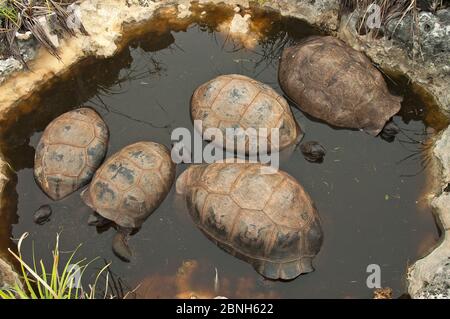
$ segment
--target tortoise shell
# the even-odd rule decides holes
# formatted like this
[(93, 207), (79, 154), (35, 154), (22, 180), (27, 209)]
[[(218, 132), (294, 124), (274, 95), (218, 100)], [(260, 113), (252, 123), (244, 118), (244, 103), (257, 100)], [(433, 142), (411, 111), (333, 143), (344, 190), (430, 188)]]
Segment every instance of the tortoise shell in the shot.
[(161, 203), (169, 192), (175, 176), (175, 166), (166, 147), (160, 144), (151, 142), (139, 142), (127, 146), (107, 159), (97, 171), (89, 186), (81, 195), (84, 202), (99, 214), (120, 226), (128, 228), (139, 228), (148, 217)]
[[(224, 138), (221, 145), (226, 146), (228, 141), (225, 133), (227, 128), (241, 129), (246, 130), (251, 128), (256, 129), (267, 128), (266, 144), (268, 148), (272, 146), (272, 150), (280, 150), (299, 140), (303, 135), (293, 116), (290, 108), (285, 99), (269, 86), (245, 76), (235, 74), (223, 75), (215, 78), (197, 88), (193, 94), (191, 101), (191, 115), (193, 120), (202, 120), (202, 127), (196, 125), (196, 129), (203, 132), (210, 127), (220, 129)], [(245, 143), (236, 147), (235, 151), (248, 154), (250, 139), (246, 136)], [(271, 129), (279, 129), (279, 141), (278, 146), (271, 144)], [(255, 147), (264, 145), (254, 143)]]
[(311, 37), (292, 47), (284, 49), (279, 67), (279, 78), (280, 86), (288, 97), (294, 101), (301, 110), (332, 125), (340, 127), (361, 129), (375, 136), (379, 134), (388, 120), (400, 110), (402, 98), (391, 95), (381, 74), (364, 54), (355, 50), (339, 40), (331, 36), (325, 37)]
[(256, 271), (267, 278), (289, 280), (301, 274), (313, 271), (312, 260), (320, 249), (322, 242), (322, 232), (319, 217), (311, 198), (294, 178), (282, 171), (266, 171), (267, 166), (257, 163), (213, 163), (215, 164), (191, 166), (179, 177), (176, 184), (177, 192), (185, 195), (190, 214), (196, 224), (206, 236), (226, 251), (252, 265)]
[(34, 166), (34, 173), (35, 179), (45, 193), (54, 200), (62, 199), (88, 183), (96, 170), (102, 162), (105, 156), (109, 139), (109, 132), (107, 126), (98, 113), (92, 109), (88, 108), (79, 108), (79, 109), (65, 113), (58, 117), (49, 124), (45, 130), (36, 148)]

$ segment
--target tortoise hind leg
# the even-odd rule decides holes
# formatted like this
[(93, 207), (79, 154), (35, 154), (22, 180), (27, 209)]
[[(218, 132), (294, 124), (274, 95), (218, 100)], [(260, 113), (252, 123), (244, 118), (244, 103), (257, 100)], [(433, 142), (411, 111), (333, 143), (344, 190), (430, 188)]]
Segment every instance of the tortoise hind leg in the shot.
[(112, 222), (109, 220), (103, 217), (99, 214), (95, 212), (94, 212), (89, 216), (88, 221), (88, 225), (93, 226), (97, 226), (95, 227), (101, 228), (105, 227), (111, 224)]

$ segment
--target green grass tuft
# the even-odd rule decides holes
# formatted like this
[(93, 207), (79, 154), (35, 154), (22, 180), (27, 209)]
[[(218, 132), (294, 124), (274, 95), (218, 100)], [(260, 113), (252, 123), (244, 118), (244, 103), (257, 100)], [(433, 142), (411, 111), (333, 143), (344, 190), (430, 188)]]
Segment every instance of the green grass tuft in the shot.
[[(34, 254), (34, 245), (33, 249), (32, 264), (26, 263), (21, 252), (24, 239), (29, 235), (25, 232), (18, 241), (17, 254), (10, 249), (7, 250), (20, 262), (22, 284), (17, 283), (12, 287), (4, 288), (0, 290), (0, 299), (92, 299), (99, 298), (99, 292), (97, 287), (102, 274), (106, 273), (105, 287), (102, 294), (102, 298), (108, 298), (108, 282), (109, 274), (108, 270), (109, 264), (105, 265), (97, 274), (93, 284), (89, 284), (89, 289), (84, 290), (82, 286), (76, 287), (75, 282), (77, 280), (81, 282), (86, 269), (95, 259), (86, 263), (86, 259), (75, 260), (75, 256), (81, 244), (74, 250), (66, 262), (62, 262), (59, 247), (59, 234), (57, 234), (55, 247), (52, 253), (53, 258), (51, 268), (47, 269), (42, 260), (37, 261)], [(77, 272), (77, 276), (74, 276), (74, 264), (78, 267)]]

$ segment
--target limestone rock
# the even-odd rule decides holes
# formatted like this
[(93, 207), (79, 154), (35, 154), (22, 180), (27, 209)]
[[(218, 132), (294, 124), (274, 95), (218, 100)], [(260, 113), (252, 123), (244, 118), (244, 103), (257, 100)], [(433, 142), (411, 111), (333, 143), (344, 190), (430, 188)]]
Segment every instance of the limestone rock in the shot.
[(419, 34), (413, 35), (412, 29), (413, 31), (415, 24), (413, 17), (409, 15), (399, 22), (399, 19), (393, 19), (386, 24), (385, 30), (386, 34), (395, 40), (402, 43), (411, 51), (415, 46), (415, 42), (419, 43), (421, 52), (427, 58), (435, 57), (437, 55), (450, 55), (450, 9), (442, 9), (435, 14), (428, 12), (420, 12), (418, 16), (419, 24), (418, 22)]
[[(26, 38), (25, 36), (23, 40), (19, 39), (23, 36), (19, 36), (18, 40), (19, 50), (25, 62), (31, 61), (36, 57), (37, 53), (37, 44), (36, 40), (32, 37)], [(0, 59), (0, 84), (2, 84), (6, 78), (14, 72), (22, 70), (24, 67), (22, 63), (18, 60), (13, 57), (9, 57), (5, 59)], [(0, 53), (7, 48), (1, 47), (0, 46)]]
[(420, 289), (415, 297), (419, 299), (450, 299), (450, 257), (445, 264), (441, 267), (439, 267), (431, 281), (426, 283), (422, 289)]
[(241, 14), (235, 14), (231, 22), (230, 27), (230, 32), (233, 33), (247, 34), (249, 32), (251, 15), (247, 14), (244, 16), (239, 15)]
[(19, 278), (17, 274), (9, 264), (1, 258), (0, 259), (0, 288), (3, 288), (13, 286), (17, 283), (20, 284)]
[(435, 196), (432, 200), (431, 204), (435, 215), (436, 215), (443, 233), (443, 239), (438, 246), (429, 254), (415, 263), (408, 271), (408, 291), (412, 298), (440, 298), (450, 298), (450, 238), (449, 234), (450, 226), (450, 193), (446, 191), (446, 187), (450, 181), (450, 156), (448, 156), (450, 149), (450, 128), (447, 128), (441, 135), (434, 146), (433, 153), (439, 163), (440, 170), (437, 171), (437, 177), (441, 180), (443, 191)]

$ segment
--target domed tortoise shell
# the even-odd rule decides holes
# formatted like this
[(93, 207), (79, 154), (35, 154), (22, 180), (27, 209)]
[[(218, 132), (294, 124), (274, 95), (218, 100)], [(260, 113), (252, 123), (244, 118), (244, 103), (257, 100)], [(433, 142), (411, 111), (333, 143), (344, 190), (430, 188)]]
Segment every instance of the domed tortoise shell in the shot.
[(280, 85), (286, 95), (294, 101), (301, 110), (334, 126), (361, 129), (374, 136), (380, 133), (387, 121), (400, 110), (402, 98), (391, 95), (381, 73), (374, 67), (369, 59), (362, 53), (353, 49), (340, 40), (332, 36), (320, 37), (309, 37), (295, 46), (284, 49), (279, 67), (279, 79)]
[(97, 112), (89, 108), (81, 108), (65, 113), (58, 117), (49, 124), (45, 130), (36, 148), (34, 166), (34, 173), (35, 179), (41, 188), (48, 196), (54, 200), (59, 200), (69, 195), (88, 183), (96, 170), (102, 162), (106, 154), (109, 138), (109, 132), (106, 124)]
[(142, 224), (161, 203), (168, 193), (175, 178), (175, 166), (166, 147), (160, 144), (152, 142), (139, 142), (127, 146), (107, 159), (103, 165), (97, 171), (90, 185), (81, 195), (84, 202), (103, 217), (112, 221), (118, 225), (127, 228), (139, 228)]
[(294, 178), (281, 170), (267, 171), (268, 167), (258, 163), (216, 163), (191, 166), (178, 178), (176, 186), (178, 193), (185, 195), (190, 214), (196, 224), (206, 236), (226, 251), (251, 264), (262, 276), (272, 279), (290, 280), (301, 274), (313, 271), (312, 260), (320, 249), (322, 242), (322, 232), (319, 217), (311, 198)]
[[(283, 149), (301, 139), (303, 133), (293, 117), (290, 107), (284, 98), (267, 85), (245, 76), (233, 74), (217, 77), (198, 87), (193, 94), (191, 101), (191, 115), (193, 120), (202, 120), (201, 126), (195, 125), (196, 130), (204, 132), (209, 128), (217, 128), (222, 132), (223, 140), (219, 141), (224, 148), (229, 142), (234, 144), (234, 140), (226, 137), (226, 129), (230, 128), (246, 130), (255, 129), (264, 139), (264, 143), (255, 140), (253, 149), (249, 147), (250, 140), (247, 135), (244, 142), (235, 146), (234, 151), (244, 154), (248, 154), (250, 150), (254, 150), (255, 153), (262, 150), (266, 145), (274, 151)], [(272, 143), (271, 129), (278, 129), (278, 144)], [(257, 129), (267, 129), (267, 137), (263, 131)]]

